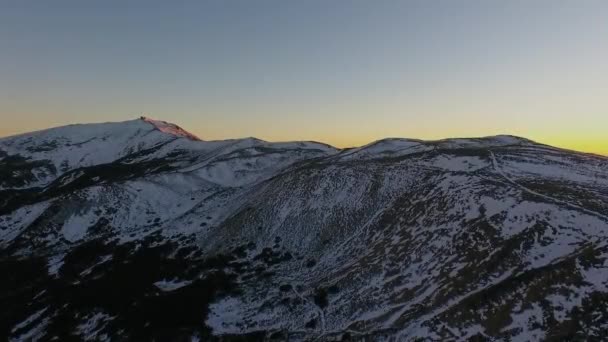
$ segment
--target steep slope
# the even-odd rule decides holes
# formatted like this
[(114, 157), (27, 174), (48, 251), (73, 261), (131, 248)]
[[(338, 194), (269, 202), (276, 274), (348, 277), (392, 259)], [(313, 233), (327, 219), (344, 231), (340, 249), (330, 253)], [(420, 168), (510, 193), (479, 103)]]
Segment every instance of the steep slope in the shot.
[[(602, 340), (608, 335), (606, 258), (608, 238), (608, 158), (565, 151), (511, 136), (433, 141), (385, 139), (357, 149), (341, 150), (313, 142), (269, 143), (255, 139), (203, 142), (165, 122), (162, 131), (145, 119), (103, 127), (61, 128), (0, 140), (2, 171), (24, 180), (22, 169), (13, 162), (16, 155), (31, 164), (44, 160), (62, 163), (67, 153), (80, 154), (84, 164), (69, 164), (70, 168), (20, 183), (5, 181), (0, 210), (0, 269), (11, 277), (2, 284), (4, 314), (0, 314), (0, 334), (16, 340), (56, 338), (162, 340), (230, 338), (296, 340), (344, 338), (382, 340)], [(105, 142), (94, 134), (119, 138), (126, 144), (99, 158), (74, 147), (73, 141)], [(51, 141), (58, 141), (49, 151), (44, 151)]]

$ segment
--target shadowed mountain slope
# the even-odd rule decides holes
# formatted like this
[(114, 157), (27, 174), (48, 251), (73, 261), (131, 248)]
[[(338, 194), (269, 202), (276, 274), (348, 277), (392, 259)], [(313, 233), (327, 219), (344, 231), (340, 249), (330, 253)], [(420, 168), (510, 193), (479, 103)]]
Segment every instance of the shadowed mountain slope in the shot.
[(0, 139), (0, 269), (3, 275), (0, 321), (0, 336), (15, 340), (109, 340), (272, 339), (283, 340), (341, 339), (469, 341), (528, 341), (601, 340), (608, 338), (608, 263), (608, 159), (555, 148), (512, 136), (432, 141), (387, 138), (362, 147), (341, 150), (316, 142), (271, 143), (251, 138), (221, 141), (204, 141), (173, 124), (144, 118), (127, 122), (67, 126)]

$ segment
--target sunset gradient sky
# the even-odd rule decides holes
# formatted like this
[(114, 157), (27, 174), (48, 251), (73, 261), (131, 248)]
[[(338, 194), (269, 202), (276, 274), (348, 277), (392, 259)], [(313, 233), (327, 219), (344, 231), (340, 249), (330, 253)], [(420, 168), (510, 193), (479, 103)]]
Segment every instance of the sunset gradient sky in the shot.
[(407, 0), (296, 0), (136, 1), (0, 1), (0, 136), (72, 123), (128, 120), (144, 114), (176, 123), (206, 140), (252, 136), (268, 140), (318, 140), (342, 147), (363, 144), (383, 137), (436, 138), (512, 134), (567, 148), (608, 154), (608, 1), (576, 0), (567, 1)]

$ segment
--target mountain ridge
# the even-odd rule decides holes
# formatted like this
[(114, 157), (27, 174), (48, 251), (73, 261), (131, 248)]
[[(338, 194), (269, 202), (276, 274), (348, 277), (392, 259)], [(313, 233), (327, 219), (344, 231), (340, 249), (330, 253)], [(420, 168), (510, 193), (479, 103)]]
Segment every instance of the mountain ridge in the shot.
[[(473, 137), (458, 137), (435, 139), (423, 139), (400, 137), (389, 137), (376, 140), (360, 146), (352, 146), (339, 148), (324, 142), (312, 140), (292, 141), (268, 141), (254, 137), (233, 138), (217, 140), (210, 140), (213, 141), (239, 140), (254, 139), (262, 142), (273, 143), (309, 142), (321, 144), (341, 150), (347, 150), (357, 148), (362, 148), (386, 141), (391, 140), (399, 140), (423, 143), (435, 143), (455, 141), (474, 140), (494, 140), (498, 141), (502, 139), (512, 139), (513, 143), (522, 142), (541, 144), (532, 140), (522, 137), (510, 134), (498, 134), (496, 135)], [(174, 128), (185, 137), (190, 137), (194, 140), (206, 141), (200, 139), (194, 134), (171, 122), (155, 119), (145, 116), (141, 116), (133, 120), (121, 121), (111, 121), (95, 123), (82, 123), (54, 126), (54, 127), (28, 132), (24, 132), (0, 137), (0, 141), (34, 134), (38, 134), (54, 130), (72, 127), (76, 128), (109, 125), (117, 125), (140, 121), (147, 122), (158, 129), (164, 125)], [(589, 154), (594, 154), (591, 153), (573, 150), (568, 150), (570, 151)], [(176, 132), (167, 131), (166, 134), (173, 134)]]
[(69, 126), (0, 140), (0, 271), (13, 275), (0, 288), (7, 295), (0, 299), (0, 338), (17, 341), (30, 339), (133, 340), (349, 340), (557, 341), (567, 339), (601, 340), (608, 335), (608, 265), (608, 158), (563, 150), (512, 136), (425, 141), (410, 139), (383, 139), (358, 148), (340, 149), (314, 142), (273, 143), (255, 139), (200, 141), (168, 124), (168, 133), (140, 119), (99, 126)]

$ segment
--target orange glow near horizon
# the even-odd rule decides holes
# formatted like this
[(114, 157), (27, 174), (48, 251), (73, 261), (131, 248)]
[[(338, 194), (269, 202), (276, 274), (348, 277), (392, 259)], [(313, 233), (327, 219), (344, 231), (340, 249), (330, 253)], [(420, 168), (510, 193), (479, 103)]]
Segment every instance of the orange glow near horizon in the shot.
[(593, 1), (583, 5), (576, 1), (499, 2), (476, 0), (450, 1), (281, 1), (281, 6), (261, 5), (254, 1), (220, 2), (193, 1), (177, 6), (171, 2), (157, 2), (154, 6), (105, 4), (97, 6), (24, 1), (0, 9), (0, 40), (3, 54), (0, 60), (0, 136), (77, 123), (126, 121), (145, 115), (176, 124), (207, 141), (253, 136), (270, 141), (314, 140), (341, 147), (361, 146), (390, 136), (430, 140), (510, 134), (554, 146), (608, 156), (608, 1)]
[[(439, 131), (427, 132), (429, 131), (410, 134), (395, 134), (396, 132), (388, 130), (386, 134), (378, 133), (374, 135), (361, 130), (353, 134), (344, 133), (344, 131), (333, 134), (327, 130), (321, 133), (305, 129), (300, 132), (295, 129), (291, 131), (281, 133), (253, 126), (233, 127), (222, 127), (215, 123), (211, 129), (200, 128), (195, 125), (191, 128), (187, 124), (177, 123), (184, 129), (191, 132), (205, 140), (217, 140), (241, 138), (250, 136), (269, 141), (302, 141), (306, 140), (322, 142), (340, 148), (359, 147), (384, 138), (405, 138), (427, 140), (437, 140), (451, 138), (481, 137), (502, 134), (511, 134), (552, 146), (582, 152), (608, 156), (608, 135), (602, 137), (598, 134), (581, 137), (570, 135), (562, 137), (554, 135), (530, 134), (521, 134), (489, 130), (485, 134), (477, 132), (466, 134), (459, 134), (453, 130), (443, 134)], [(51, 120), (42, 120), (35, 123), (21, 120), (18, 125), (12, 126), (0, 126), (0, 137), (3, 137), (75, 123), (62, 123)], [(133, 119), (133, 117), (120, 119), (115, 117), (113, 121), (120, 121)], [(158, 117), (162, 120), (167, 118)]]

